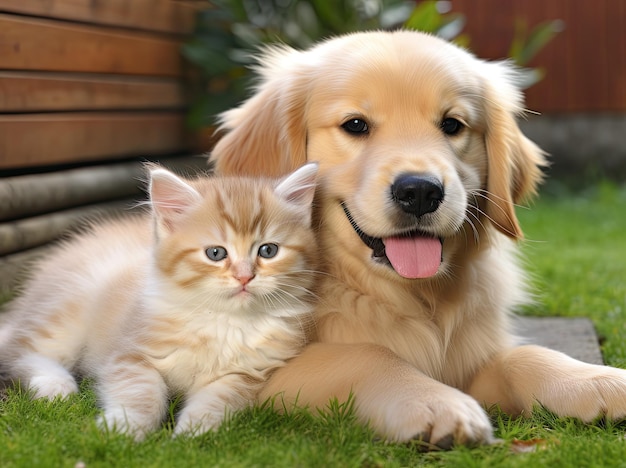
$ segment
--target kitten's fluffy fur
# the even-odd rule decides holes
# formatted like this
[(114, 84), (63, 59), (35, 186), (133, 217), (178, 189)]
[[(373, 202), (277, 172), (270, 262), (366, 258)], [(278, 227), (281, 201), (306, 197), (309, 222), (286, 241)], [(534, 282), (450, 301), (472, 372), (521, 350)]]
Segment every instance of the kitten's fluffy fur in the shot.
[(149, 171), (152, 215), (104, 223), (60, 247), (54, 254), (38, 264), (22, 296), (14, 301), (0, 331), (0, 361), (11, 377), (33, 391), (35, 397), (64, 397), (78, 390), (72, 372), (93, 377), (103, 410), (100, 423), (140, 438), (160, 425), (167, 411), (168, 396), (182, 395), (184, 403), (174, 433), (201, 433), (218, 426), (227, 413), (249, 405), (268, 373), (296, 354), (304, 343), (304, 328), (308, 320), (317, 252), (310, 225), (311, 210), (317, 165), (308, 164), (281, 181), (239, 178), (203, 178), (188, 182), (157, 166)]

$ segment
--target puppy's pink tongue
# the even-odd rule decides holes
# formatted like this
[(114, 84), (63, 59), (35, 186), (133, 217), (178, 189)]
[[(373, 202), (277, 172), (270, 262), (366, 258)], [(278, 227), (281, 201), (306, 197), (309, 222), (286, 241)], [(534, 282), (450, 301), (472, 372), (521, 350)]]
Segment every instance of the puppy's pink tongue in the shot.
[(436, 274), (441, 263), (442, 249), (442, 244), (439, 239), (426, 237), (417, 236), (415, 237), (394, 237), (383, 239), (386, 255), (396, 272), (403, 277), (412, 279), (419, 278), (426, 278)]

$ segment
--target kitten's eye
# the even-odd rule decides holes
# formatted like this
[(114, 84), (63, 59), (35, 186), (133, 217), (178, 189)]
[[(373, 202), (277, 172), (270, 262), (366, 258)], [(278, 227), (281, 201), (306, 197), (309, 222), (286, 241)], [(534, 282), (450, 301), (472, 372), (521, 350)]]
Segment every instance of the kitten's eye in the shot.
[(223, 260), (228, 256), (227, 251), (226, 249), (220, 246), (215, 246), (217, 247), (210, 247), (206, 249), (206, 254), (209, 259), (217, 262)]
[(279, 248), (278, 245), (271, 243), (270, 243), (262, 245), (259, 249), (258, 254), (260, 257), (267, 258), (272, 258), (276, 256), (278, 252)]
[(453, 136), (457, 135), (464, 128), (464, 124), (458, 120), (450, 117), (451, 118), (446, 118), (442, 121), (440, 125), (442, 130), (446, 135)]
[(369, 134), (369, 127), (366, 121), (362, 119), (358, 118), (354, 118), (345, 122), (340, 126), (348, 133), (356, 136), (360, 136)]

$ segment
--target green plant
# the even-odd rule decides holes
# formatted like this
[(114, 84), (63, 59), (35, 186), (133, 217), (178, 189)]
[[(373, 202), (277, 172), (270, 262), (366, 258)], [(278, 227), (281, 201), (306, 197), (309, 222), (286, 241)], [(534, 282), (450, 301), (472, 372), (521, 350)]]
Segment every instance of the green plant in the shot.
[(416, 6), (414, 2), (403, 0), (340, 0), (331, 3), (325, 0), (219, 0), (212, 2), (215, 7), (199, 12), (193, 37), (181, 47), (183, 55), (193, 66), (191, 80), (193, 96), (188, 122), (193, 129), (211, 125), (216, 114), (241, 102), (250, 84), (249, 66), (254, 63), (252, 56), (260, 45), (272, 42), (282, 42), (298, 48), (306, 48), (321, 38), (333, 35), (369, 29), (390, 29), (402, 26), (438, 34), (447, 39), (452, 39), (458, 36), (465, 22), (461, 15), (439, 13), (436, 1), (425, 1)]
[[(252, 56), (261, 44), (280, 42), (299, 48), (305, 48), (322, 38), (333, 35), (371, 29), (390, 29), (401, 27), (432, 33), (465, 47), (469, 46), (469, 38), (461, 33), (465, 23), (464, 15), (442, 11), (443, 2), (428, 0), (417, 3), (409, 0), (338, 0), (332, 3), (325, 0), (214, 0), (211, 8), (199, 12), (194, 33), (189, 41), (182, 46), (182, 54), (192, 65), (190, 76), (192, 106), (188, 115), (188, 126), (196, 129), (212, 125), (216, 114), (236, 105), (244, 98), (251, 83), (248, 67), (254, 63)], [(531, 56), (547, 43), (557, 31), (557, 21), (538, 26), (529, 34), (520, 26), (511, 47), (511, 56), (518, 65), (525, 65)], [(543, 77), (542, 70), (524, 69), (529, 78), (526, 84), (532, 84)]]
[(362, 29), (387, 28), (401, 23), (410, 15), (411, 9), (404, 0), (369, 1), (365, 0), (340, 0), (333, 3), (323, 0), (218, 0), (213, 2), (214, 7), (198, 13), (194, 35), (182, 48), (183, 56), (195, 66), (191, 81), (193, 94), (188, 121), (192, 127), (197, 128), (212, 124), (213, 117), (218, 113), (237, 104), (244, 96), (250, 82), (247, 68), (253, 63), (252, 54), (262, 43), (281, 42), (300, 48), (307, 47), (320, 38), (339, 33), (345, 33)]
[(554, 20), (541, 23), (533, 28), (529, 32), (527, 21), (518, 18), (515, 23), (515, 31), (513, 40), (510, 47), (508, 55), (521, 69), (522, 75), (522, 80), (521, 87), (527, 88), (542, 80), (545, 75), (545, 71), (542, 67), (530, 68), (527, 65), (535, 56), (542, 49), (560, 32), (564, 29), (564, 23), (560, 20)]
[(404, 21), (403, 26), (405, 28), (434, 34), (444, 39), (451, 41), (463, 47), (468, 47), (469, 43), (469, 37), (465, 35), (461, 34), (466, 22), (464, 15), (457, 13), (452, 13), (441, 7), (443, 2), (430, 0), (421, 2), (414, 6), (408, 18)]

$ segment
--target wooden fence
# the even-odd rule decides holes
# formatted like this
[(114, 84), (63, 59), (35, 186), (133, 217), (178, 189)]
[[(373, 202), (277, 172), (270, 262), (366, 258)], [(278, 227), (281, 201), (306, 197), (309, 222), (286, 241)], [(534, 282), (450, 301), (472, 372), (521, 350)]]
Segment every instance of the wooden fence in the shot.
[(546, 69), (546, 76), (544, 80), (527, 91), (528, 108), (544, 113), (587, 113), (626, 112), (626, 2), (621, 0), (452, 0), (452, 10), (466, 15), (467, 23), (464, 31), (471, 38), (470, 48), (480, 57), (498, 59), (506, 57), (514, 34), (516, 20), (523, 20), (531, 27), (545, 21), (559, 19), (563, 21), (564, 29), (536, 57), (530, 64)]
[(184, 131), (184, 97), (180, 82), (183, 68), (179, 48), (182, 39), (193, 27), (193, 9), (189, 3), (170, 0), (108, 0), (102, 3), (85, 0), (0, 0), (0, 170), (120, 158), (136, 155), (160, 155), (184, 151), (189, 146)]
[(180, 51), (180, 44), (193, 29), (195, 10), (207, 4), (201, 1), (151, 0), (0, 0), (0, 182), (0, 287), (14, 287), (30, 260), (41, 255), (50, 241), (90, 216), (97, 216), (128, 209), (128, 199), (140, 196), (139, 185), (143, 175), (140, 159), (157, 160), (170, 167), (189, 172), (205, 163), (202, 159), (187, 156), (193, 143), (184, 126), (186, 100), (182, 82), (185, 71)]
[[(181, 157), (189, 153), (193, 143), (184, 129), (186, 99), (182, 85), (185, 69), (179, 52), (180, 44), (193, 27), (195, 11), (208, 3), (200, 0), (0, 0), (0, 287), (12, 287), (30, 260), (42, 254), (47, 244), (88, 215), (107, 213), (128, 206), (126, 199), (139, 195), (137, 186), (142, 174), (139, 158), (156, 159), (169, 166), (190, 171), (205, 164), (201, 158)], [(626, 105), (626, 0), (452, 0), (452, 10), (465, 14), (472, 48), (480, 57), (496, 59), (506, 58), (517, 20), (525, 20), (530, 27), (548, 20), (561, 19), (566, 27), (530, 64), (546, 69), (546, 78), (526, 92), (528, 108), (544, 113), (625, 113)]]

